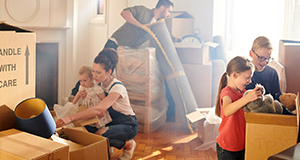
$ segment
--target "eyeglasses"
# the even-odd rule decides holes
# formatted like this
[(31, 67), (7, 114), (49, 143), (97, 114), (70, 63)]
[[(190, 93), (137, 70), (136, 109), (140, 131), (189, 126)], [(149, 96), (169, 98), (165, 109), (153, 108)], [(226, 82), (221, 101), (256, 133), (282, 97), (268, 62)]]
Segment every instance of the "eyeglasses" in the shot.
[(256, 52), (253, 50), (252, 50), (258, 58), (259, 61), (262, 62), (266, 61), (269, 62), (273, 60), (273, 57), (267, 58), (260, 56), (258, 56)]

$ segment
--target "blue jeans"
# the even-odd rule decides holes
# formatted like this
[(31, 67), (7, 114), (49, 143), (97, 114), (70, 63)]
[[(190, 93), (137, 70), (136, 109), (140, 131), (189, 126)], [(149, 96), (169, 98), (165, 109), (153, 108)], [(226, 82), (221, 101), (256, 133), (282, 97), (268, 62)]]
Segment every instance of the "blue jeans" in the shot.
[(217, 153), (218, 160), (244, 160), (245, 154), (245, 149), (240, 151), (234, 152), (229, 151), (222, 148), (217, 144), (219, 143), (216, 143)]
[[(110, 145), (110, 146), (114, 147), (118, 149), (122, 149), (127, 141), (132, 139), (137, 135), (138, 131), (138, 124), (136, 116), (126, 115), (114, 110), (111, 106), (108, 110), (110, 115), (113, 121), (105, 125), (109, 128), (108, 129), (104, 134), (103, 132), (102, 136), (108, 138)], [(96, 127), (86, 126), (85, 127), (89, 132), (94, 133), (98, 130)]]

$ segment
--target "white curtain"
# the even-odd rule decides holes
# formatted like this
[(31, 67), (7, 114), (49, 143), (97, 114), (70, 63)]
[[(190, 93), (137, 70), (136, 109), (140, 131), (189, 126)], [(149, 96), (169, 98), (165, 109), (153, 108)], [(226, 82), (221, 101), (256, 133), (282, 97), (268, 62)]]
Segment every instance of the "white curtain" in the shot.
[[(235, 56), (240, 55), (244, 56), (250, 59), (249, 54), (253, 42), (256, 37), (261, 36), (265, 36), (269, 38), (273, 46), (272, 56), (277, 60), (278, 56), (278, 52), (279, 42), (280, 39), (300, 39), (300, 0), (227, 0), (222, 14), (216, 14), (218, 19), (222, 15), (225, 23), (218, 23), (218, 27), (214, 27), (214, 30), (219, 27), (223, 27), (221, 32), (214, 32), (222, 36), (224, 43), (224, 49), (228, 60)], [(218, 0), (215, 0), (215, 3), (218, 3)]]

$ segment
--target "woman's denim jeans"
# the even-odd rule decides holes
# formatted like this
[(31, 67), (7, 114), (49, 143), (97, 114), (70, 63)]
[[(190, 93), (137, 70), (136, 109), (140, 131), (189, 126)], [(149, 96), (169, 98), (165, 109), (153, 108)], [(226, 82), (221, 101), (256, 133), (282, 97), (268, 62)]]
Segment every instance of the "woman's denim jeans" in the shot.
[[(114, 110), (111, 106), (108, 110), (113, 121), (105, 125), (109, 128), (108, 129), (104, 134), (103, 132), (102, 136), (108, 138), (110, 145), (110, 146), (114, 147), (118, 149), (122, 149), (127, 141), (132, 139), (137, 135), (138, 131), (138, 124), (136, 116), (126, 115)], [(96, 127), (86, 126), (85, 127), (89, 132), (93, 133), (97, 132), (98, 129)]]

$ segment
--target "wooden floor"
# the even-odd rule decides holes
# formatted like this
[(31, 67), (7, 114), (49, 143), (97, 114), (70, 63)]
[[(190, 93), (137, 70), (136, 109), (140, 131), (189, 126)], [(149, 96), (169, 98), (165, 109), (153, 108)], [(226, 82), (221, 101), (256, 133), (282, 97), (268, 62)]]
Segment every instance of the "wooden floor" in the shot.
[[(184, 130), (181, 123), (170, 122), (166, 122), (166, 124), (154, 132), (148, 134), (142, 133), (138, 133), (134, 140), (136, 141), (137, 145), (132, 159), (139, 160), (217, 160), (216, 152), (211, 149), (205, 151), (195, 150), (196, 147), (201, 145), (202, 143), (198, 137), (196, 132), (192, 134)], [(119, 156), (121, 156), (123, 150), (114, 149), (114, 153), (112, 156), (112, 160), (117, 160)]]

